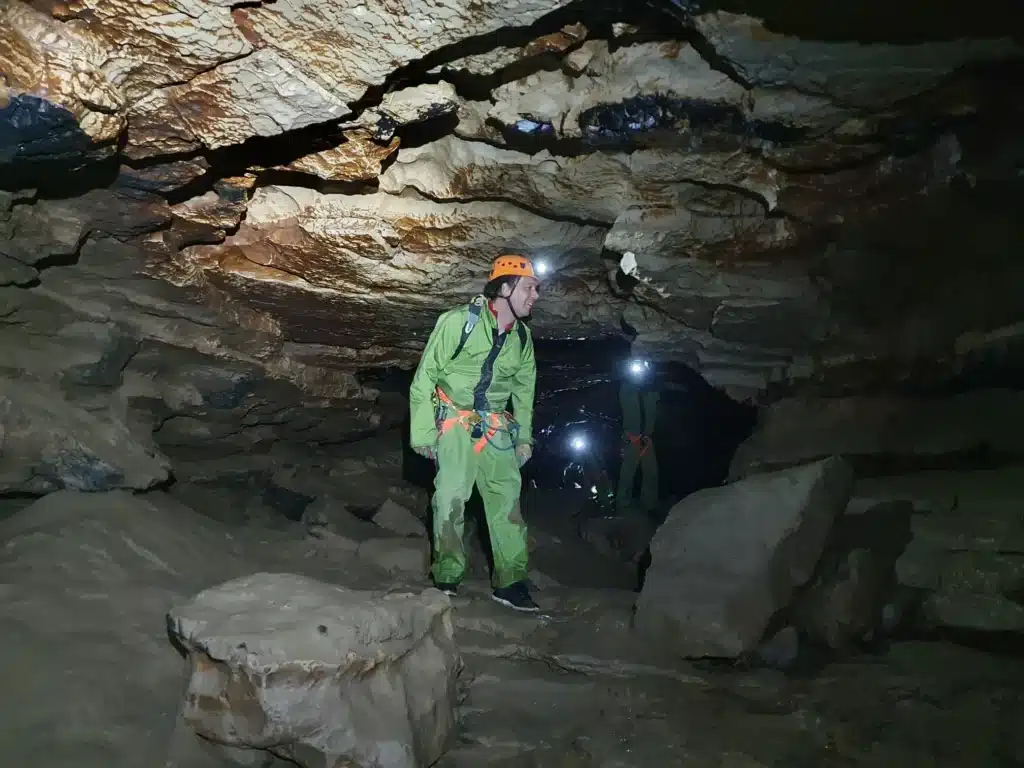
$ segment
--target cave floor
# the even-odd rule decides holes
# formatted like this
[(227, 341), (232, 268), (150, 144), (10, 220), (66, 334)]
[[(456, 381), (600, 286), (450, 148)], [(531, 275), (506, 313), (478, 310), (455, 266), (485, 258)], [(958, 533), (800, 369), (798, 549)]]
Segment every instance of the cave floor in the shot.
[[(1024, 661), (939, 642), (894, 643), (884, 652), (830, 663), (813, 675), (789, 676), (775, 670), (682, 661), (645, 644), (629, 627), (635, 592), (623, 587), (629, 569), (592, 556), (590, 572), (571, 559), (585, 552), (539, 524), (535, 532), (538, 615), (517, 614), (490, 601), (487, 578), (478, 566), (453, 604), (455, 632), (464, 661), (459, 732), (439, 767), (514, 766), (564, 767), (679, 766), (755, 768), (759, 766), (1021, 766), (1024, 760)], [(182, 661), (169, 646), (161, 619), (169, 606), (222, 579), (256, 571), (289, 571), (354, 588), (392, 591), (425, 588), (425, 579), (408, 569), (355, 556), (334, 534), (315, 540), (298, 521), (228, 526), (185, 508), (165, 494), (60, 494), (1, 519), (0, 615), (6, 616), (0, 638), (0, 672), (7, 694), (0, 712), (0, 761), (3, 765), (91, 768), (150, 765), (199, 768), (222, 764), (165, 757), (155, 744), (173, 728), (182, 684)], [(422, 548), (424, 539), (392, 537), (391, 556), (405, 547)], [(552, 548), (563, 553), (558, 573), (540, 570), (559, 561)], [(575, 584), (560, 581), (575, 573)]]
[(634, 637), (628, 627), (632, 593), (616, 590), (556, 589), (537, 592), (545, 612), (540, 618), (512, 615), (486, 599), (486, 584), (480, 584), (468, 596), (455, 599), (457, 636), (467, 664), (467, 687), (459, 744), (440, 762), (442, 766), (770, 766), (884, 766), (1019, 765), (1024, 755), (1024, 738), (1018, 726), (1024, 721), (1024, 663), (945, 643), (921, 642), (892, 644), (885, 653), (830, 664), (813, 676), (793, 677), (771, 670), (688, 663), (659, 654)]

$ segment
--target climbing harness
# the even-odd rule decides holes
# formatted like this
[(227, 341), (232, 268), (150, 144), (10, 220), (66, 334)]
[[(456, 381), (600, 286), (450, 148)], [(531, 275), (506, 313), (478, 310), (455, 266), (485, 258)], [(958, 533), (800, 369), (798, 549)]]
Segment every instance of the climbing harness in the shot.
[(624, 441), (629, 443), (635, 447), (639, 445), (639, 456), (642, 457), (646, 454), (650, 447), (651, 443), (651, 438), (646, 435), (637, 435), (627, 432)]
[[(446, 393), (439, 386), (435, 391), (438, 402), (438, 423), (437, 427), (439, 436), (443, 435), (458, 424), (471, 432), (471, 438), (475, 440), (474, 453), (480, 453), (487, 444), (501, 451), (514, 450), (519, 431), (519, 426), (510, 413), (458, 408)], [(493, 439), (499, 432), (509, 435), (509, 447), (504, 447), (496, 444)], [(447, 416), (447, 412), (454, 412), (455, 416)]]
[[(479, 320), (485, 301), (484, 296), (477, 296), (469, 302), (467, 319), (462, 329), (460, 341), (450, 359), (452, 362), (456, 359), (462, 351), (474, 328)], [(520, 343), (524, 349), (527, 342), (525, 327), (521, 321), (516, 326)]]

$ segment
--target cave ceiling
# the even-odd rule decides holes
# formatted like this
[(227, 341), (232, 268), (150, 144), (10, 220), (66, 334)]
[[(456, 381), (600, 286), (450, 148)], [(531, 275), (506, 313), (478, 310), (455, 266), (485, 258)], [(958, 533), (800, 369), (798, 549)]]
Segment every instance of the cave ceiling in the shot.
[[(694, 366), (713, 384), (741, 397), (832, 375), (906, 377), (923, 364), (953, 372), (966, 356), (1018, 337), (1024, 306), (1018, 290), (1021, 192), (1024, 49), (1009, 0), (991, 0), (946, 13), (932, 4), (824, 3), (741, 0), (714, 3), (373, 0), (169, 0), (148, 4), (124, 0), (0, 1), (0, 212), (0, 318), (24, 295), (132, 329), (139, 336), (259, 363), (315, 393), (347, 393), (358, 370), (413, 365), (438, 311), (476, 292), (494, 255), (507, 248), (547, 260), (554, 269), (532, 322), (538, 339), (634, 338), (637, 351)], [(640, 281), (628, 292), (613, 274), (624, 252), (634, 252)]]

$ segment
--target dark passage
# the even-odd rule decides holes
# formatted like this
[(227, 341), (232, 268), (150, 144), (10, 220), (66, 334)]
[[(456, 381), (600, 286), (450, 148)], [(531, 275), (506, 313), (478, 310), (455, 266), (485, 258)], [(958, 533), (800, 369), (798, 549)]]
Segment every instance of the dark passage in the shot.
[[(620, 371), (629, 357), (629, 344), (612, 341), (586, 342), (535, 341), (538, 375), (535, 415), (535, 453), (524, 474), (530, 488), (573, 490), (577, 487), (587, 497), (595, 475), (605, 471), (613, 484), (617, 478), (622, 443), (618, 393)], [(662, 388), (655, 439), (659, 468), (659, 485), (663, 511), (673, 502), (697, 490), (723, 483), (735, 448), (753, 429), (757, 409), (737, 402), (708, 385), (701, 376), (683, 364), (660, 364), (657, 372)], [(391, 370), (363, 377), (363, 382), (384, 391), (406, 396), (412, 372)], [(429, 487), (432, 481), (433, 468), (409, 452), (406, 461), (408, 479)], [(574, 448), (574, 438), (585, 437), (585, 450)], [(407, 423), (403, 439), (407, 442)]]

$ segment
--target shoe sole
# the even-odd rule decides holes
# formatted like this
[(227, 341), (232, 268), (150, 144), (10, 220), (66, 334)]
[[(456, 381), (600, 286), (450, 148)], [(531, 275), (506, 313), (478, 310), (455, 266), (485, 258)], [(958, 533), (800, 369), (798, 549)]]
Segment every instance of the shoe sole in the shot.
[(517, 606), (507, 600), (498, 597), (492, 594), (491, 599), (497, 603), (517, 611), (533, 613), (541, 611), (539, 606), (531, 607), (523, 607)]

